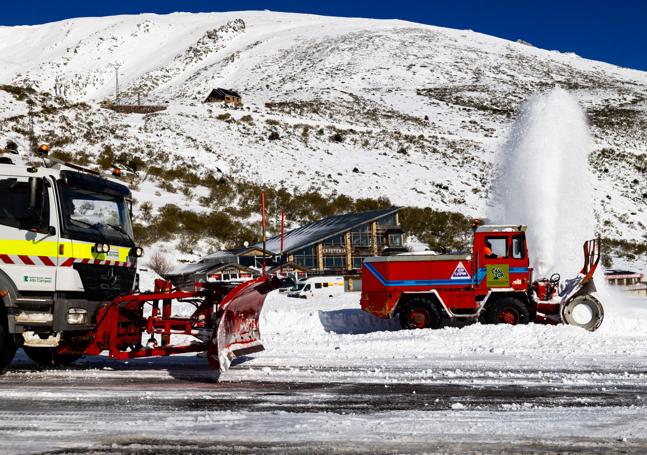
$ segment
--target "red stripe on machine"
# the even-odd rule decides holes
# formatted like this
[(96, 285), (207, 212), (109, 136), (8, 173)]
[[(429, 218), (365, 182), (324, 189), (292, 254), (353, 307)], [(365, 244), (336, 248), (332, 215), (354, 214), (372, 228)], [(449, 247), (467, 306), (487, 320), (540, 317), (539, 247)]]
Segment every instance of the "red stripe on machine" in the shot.
[(49, 257), (45, 256), (38, 256), (42, 263), (47, 266), (55, 266), (55, 264)]
[(34, 263), (30, 257), (25, 255), (20, 255), (18, 256), (24, 264), (29, 265), (34, 265)]
[(6, 264), (14, 264), (14, 262), (8, 255), (4, 254), (0, 254), (0, 260), (1, 260)]
[(75, 258), (67, 258), (61, 265), (61, 267), (71, 267), (73, 264), (75, 260)]

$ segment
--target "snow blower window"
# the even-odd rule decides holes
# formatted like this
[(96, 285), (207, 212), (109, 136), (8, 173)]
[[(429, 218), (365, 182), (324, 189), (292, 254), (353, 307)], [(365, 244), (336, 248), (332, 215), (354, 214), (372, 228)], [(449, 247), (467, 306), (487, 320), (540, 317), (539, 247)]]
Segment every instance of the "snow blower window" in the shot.
[(508, 258), (507, 243), (507, 237), (486, 237), (486, 247), (488, 244), (492, 251), (492, 254), (487, 257), (494, 258)]
[(516, 259), (521, 259), (525, 257), (525, 254), (523, 238), (522, 236), (516, 236), (512, 238), (512, 242), (513, 258)]

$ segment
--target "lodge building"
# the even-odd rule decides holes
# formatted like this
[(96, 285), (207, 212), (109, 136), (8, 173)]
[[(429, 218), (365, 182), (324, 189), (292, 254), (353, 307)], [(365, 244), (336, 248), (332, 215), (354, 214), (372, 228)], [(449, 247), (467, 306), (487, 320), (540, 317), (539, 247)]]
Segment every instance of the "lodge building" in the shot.
[[(281, 251), (281, 236), (272, 237), (266, 241), (265, 248), (267, 254), (272, 255), (274, 263), (281, 264), (291, 263), (306, 269), (312, 274), (327, 274), (331, 273), (346, 274), (359, 271), (366, 257), (400, 253), (405, 251), (403, 233), (399, 220), (398, 206), (358, 213), (353, 213), (328, 217), (285, 233), (283, 241), (283, 251)], [(263, 243), (254, 245), (262, 251)]]
[[(209, 282), (240, 282), (260, 276), (264, 264), (268, 273), (279, 273), (297, 280), (312, 275), (346, 275), (348, 279), (357, 281), (359, 277), (358, 273), (365, 258), (373, 256), (395, 254), (407, 251), (404, 247), (404, 233), (400, 225), (397, 206), (390, 208), (333, 216), (311, 223), (285, 233), (283, 240), (283, 248), (281, 252), (281, 236), (272, 237), (265, 242), (265, 251), (262, 243), (244, 247), (213, 253), (194, 263), (181, 265), (164, 276), (180, 289), (193, 289)], [(349, 285), (349, 289), (359, 289), (360, 284)]]

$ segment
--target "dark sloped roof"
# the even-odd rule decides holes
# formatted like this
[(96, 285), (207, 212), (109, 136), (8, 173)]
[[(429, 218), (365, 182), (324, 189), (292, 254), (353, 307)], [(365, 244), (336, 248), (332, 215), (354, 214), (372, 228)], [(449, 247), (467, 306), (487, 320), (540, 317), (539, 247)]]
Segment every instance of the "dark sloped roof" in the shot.
[[(284, 240), (284, 253), (289, 253), (314, 244), (339, 234), (398, 211), (399, 207), (390, 207), (392, 208), (375, 210), (364, 212), (347, 214), (328, 217), (285, 233)], [(280, 235), (271, 238), (266, 241), (266, 250), (275, 254), (280, 254)], [(262, 248), (262, 242), (253, 246)]]
[(211, 91), (207, 98), (208, 99), (213, 98), (220, 99), (224, 99), (226, 95), (229, 96), (239, 97), (240, 99), (240, 95), (236, 92), (235, 91), (222, 88), (216, 88)]

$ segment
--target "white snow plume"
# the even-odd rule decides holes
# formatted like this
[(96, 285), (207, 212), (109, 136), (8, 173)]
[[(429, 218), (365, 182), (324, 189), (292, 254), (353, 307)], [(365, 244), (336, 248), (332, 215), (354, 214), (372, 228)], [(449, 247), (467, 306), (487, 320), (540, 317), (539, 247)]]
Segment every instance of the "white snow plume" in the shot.
[(520, 113), (498, 158), (499, 167), (494, 183), (494, 204), (491, 215), (492, 220), (501, 224), (528, 224), (527, 236), (530, 252), (531, 264), (536, 270), (536, 277), (547, 276), (556, 272), (571, 278), (578, 272), (583, 261), (582, 246), (584, 241), (594, 236), (593, 194), (588, 159), (592, 149), (592, 141), (586, 117), (575, 98), (561, 88), (555, 88), (544, 93), (532, 96), (522, 105)]

